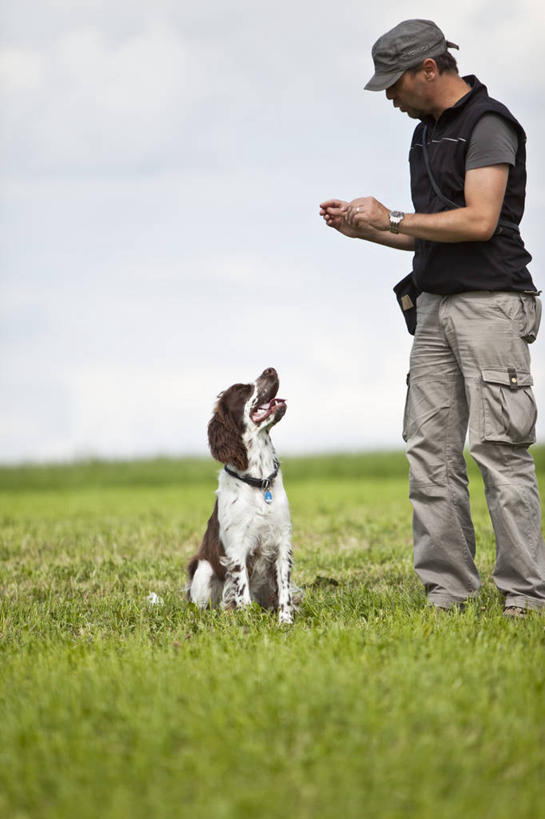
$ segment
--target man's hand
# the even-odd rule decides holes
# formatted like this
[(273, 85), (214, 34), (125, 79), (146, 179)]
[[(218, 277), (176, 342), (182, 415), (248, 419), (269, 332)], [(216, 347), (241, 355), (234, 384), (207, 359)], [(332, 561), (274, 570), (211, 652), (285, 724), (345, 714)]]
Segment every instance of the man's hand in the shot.
[(389, 233), (389, 210), (374, 198), (370, 197), (356, 199), (349, 203), (343, 200), (335, 199), (327, 200), (320, 205), (320, 213), (327, 225), (334, 228), (342, 234), (349, 237), (362, 239), (393, 248), (408, 251), (414, 251), (414, 239), (409, 236), (396, 235)]
[(360, 234), (348, 224), (345, 218), (348, 203), (344, 200), (332, 199), (321, 203), (320, 208), (320, 213), (327, 225), (334, 228), (344, 235), (353, 238), (359, 238)]
[(327, 224), (347, 236), (377, 241), (376, 232), (389, 231), (389, 210), (373, 197), (361, 197), (353, 200), (349, 203), (343, 200), (334, 199), (323, 202), (320, 206), (320, 214)]
[(380, 231), (388, 231), (390, 226), (389, 217), (390, 211), (377, 200), (373, 197), (363, 197), (354, 199), (347, 205), (345, 217), (348, 225), (359, 232), (370, 228)]

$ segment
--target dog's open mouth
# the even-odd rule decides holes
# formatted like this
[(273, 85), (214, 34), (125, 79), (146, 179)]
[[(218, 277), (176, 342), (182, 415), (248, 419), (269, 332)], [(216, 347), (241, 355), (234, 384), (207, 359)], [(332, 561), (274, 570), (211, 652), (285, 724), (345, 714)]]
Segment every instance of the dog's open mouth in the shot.
[(250, 416), (251, 419), (254, 423), (259, 424), (271, 415), (277, 411), (279, 407), (287, 405), (285, 399), (278, 398), (274, 398), (269, 401), (260, 405), (251, 411)]

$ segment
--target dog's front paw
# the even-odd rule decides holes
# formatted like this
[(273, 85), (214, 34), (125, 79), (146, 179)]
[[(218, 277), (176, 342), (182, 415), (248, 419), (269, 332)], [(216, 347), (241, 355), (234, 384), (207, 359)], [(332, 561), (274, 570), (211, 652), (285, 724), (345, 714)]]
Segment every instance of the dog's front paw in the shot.
[(281, 609), (279, 613), (279, 623), (282, 624), (289, 624), (287, 625), (293, 624), (293, 614), (291, 610), (285, 609)]

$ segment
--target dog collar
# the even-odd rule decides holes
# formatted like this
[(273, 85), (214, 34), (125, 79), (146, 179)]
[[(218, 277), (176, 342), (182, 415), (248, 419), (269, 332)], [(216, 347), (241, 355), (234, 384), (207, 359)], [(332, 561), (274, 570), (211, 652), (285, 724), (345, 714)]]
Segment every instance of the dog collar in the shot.
[(251, 486), (262, 489), (268, 490), (272, 483), (278, 475), (280, 465), (277, 459), (274, 460), (275, 467), (274, 471), (265, 479), (259, 479), (248, 476), (242, 476), (225, 465), (224, 470), (230, 475)]

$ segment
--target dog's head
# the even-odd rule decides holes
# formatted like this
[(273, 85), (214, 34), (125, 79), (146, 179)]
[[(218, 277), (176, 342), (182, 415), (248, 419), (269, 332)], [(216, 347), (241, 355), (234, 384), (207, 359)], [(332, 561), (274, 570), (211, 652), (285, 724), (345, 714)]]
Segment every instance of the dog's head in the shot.
[(287, 408), (285, 400), (276, 397), (279, 385), (278, 374), (274, 368), (267, 368), (252, 384), (235, 384), (219, 394), (212, 419), (208, 427), (208, 438), (211, 452), (214, 458), (224, 464), (230, 464), (242, 471), (248, 469), (248, 460), (246, 442), (254, 435), (267, 431), (283, 417)]

